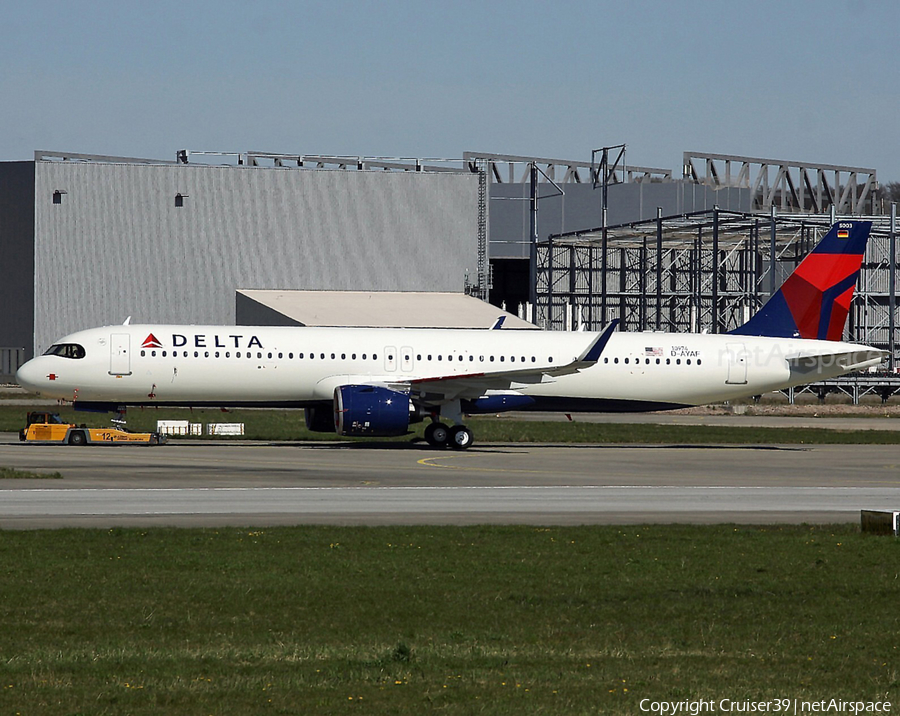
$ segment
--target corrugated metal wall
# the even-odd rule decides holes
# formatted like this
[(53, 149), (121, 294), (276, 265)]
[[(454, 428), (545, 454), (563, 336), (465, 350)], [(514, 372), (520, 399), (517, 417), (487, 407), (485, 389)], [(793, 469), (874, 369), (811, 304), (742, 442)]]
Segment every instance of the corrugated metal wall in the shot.
[[(435, 291), (462, 291), (467, 270), (474, 277), (477, 266), (477, 175), (466, 174), (286, 169), (279, 168), (112, 164), (69, 162), (36, 162), (35, 175), (35, 350), (42, 351), (55, 339), (73, 330), (121, 322), (130, 314), (133, 322), (234, 323), (235, 289), (283, 289)], [(176, 206), (176, 194), (184, 195), (183, 206)]]

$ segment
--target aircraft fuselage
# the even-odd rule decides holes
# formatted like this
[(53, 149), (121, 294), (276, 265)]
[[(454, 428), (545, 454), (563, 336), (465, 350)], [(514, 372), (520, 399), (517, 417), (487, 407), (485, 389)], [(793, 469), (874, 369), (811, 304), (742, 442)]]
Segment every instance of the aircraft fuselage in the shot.
[[(855, 370), (881, 361), (861, 346), (827, 341), (727, 335), (646, 333), (613, 333), (598, 362), (568, 374), (514, 377), (538, 366), (563, 366), (576, 360), (598, 334), (535, 331), (479, 330), (121, 325), (80, 331), (57, 341), (56, 346), (79, 346), (83, 351), (60, 349), (32, 360), (19, 371), (19, 383), (46, 396), (70, 401), (109, 402), (131, 405), (243, 405), (302, 406), (331, 401), (336, 386), (375, 383), (403, 387), (430, 380), (454, 380), (460, 377), (512, 373), (507, 390), (535, 398), (534, 406), (563, 410), (649, 410), (733, 399), (842, 375), (852, 362)], [(801, 356), (816, 358), (814, 368), (796, 365)]]

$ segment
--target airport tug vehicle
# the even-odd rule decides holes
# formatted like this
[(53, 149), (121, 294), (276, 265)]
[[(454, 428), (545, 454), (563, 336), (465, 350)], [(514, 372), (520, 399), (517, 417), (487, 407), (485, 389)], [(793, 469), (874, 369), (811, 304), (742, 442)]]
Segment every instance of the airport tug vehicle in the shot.
[(91, 428), (66, 422), (57, 413), (43, 412), (30, 412), (27, 416), (26, 427), (19, 431), (19, 440), (27, 443), (79, 445), (94, 444), (121, 444), (158, 445), (166, 442), (166, 437), (158, 433), (131, 432), (122, 425), (117, 425), (107, 428)]

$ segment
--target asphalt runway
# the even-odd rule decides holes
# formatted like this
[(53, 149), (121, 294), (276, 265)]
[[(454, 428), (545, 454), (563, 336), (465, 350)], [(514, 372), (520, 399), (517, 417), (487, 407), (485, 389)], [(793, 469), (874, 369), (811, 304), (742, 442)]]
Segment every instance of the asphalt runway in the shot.
[(0, 528), (141, 525), (260, 526), (280, 524), (462, 524), (493, 523), (561, 524), (857, 522), (860, 509), (900, 509), (900, 446), (604, 446), (478, 445), (466, 452), (437, 452), (424, 445), (385, 443), (276, 443), (175, 441), (158, 448), (127, 446), (41, 446), (20, 444), (12, 433), (0, 435), (0, 466), (44, 473), (60, 472), (64, 479), (0, 480)]

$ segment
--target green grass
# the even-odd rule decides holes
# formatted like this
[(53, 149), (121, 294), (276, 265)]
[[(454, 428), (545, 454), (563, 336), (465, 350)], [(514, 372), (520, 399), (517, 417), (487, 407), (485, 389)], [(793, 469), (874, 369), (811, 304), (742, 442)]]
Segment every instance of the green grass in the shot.
[[(497, 442), (674, 444), (900, 444), (900, 431), (854, 430), (850, 431), (808, 428), (771, 428), (634, 424), (603, 424), (582, 422), (522, 421), (485, 416), (471, 418), (468, 423), (475, 433), (476, 443)], [(157, 420), (175, 419), (204, 424), (214, 422), (243, 422), (245, 426), (245, 439), (302, 441), (344, 439), (329, 433), (316, 433), (306, 430), (302, 410), (237, 410), (225, 412), (217, 409), (148, 409), (130, 409), (127, 415), (129, 429), (151, 431), (156, 429)], [(0, 406), (0, 431), (16, 431), (23, 427), (29, 406)], [(109, 424), (109, 416), (95, 413), (76, 412), (69, 406), (54, 411), (70, 422), (99, 427)], [(400, 442), (421, 439), (426, 422), (412, 426), (412, 434), (390, 439)]]
[(0, 714), (245, 714), (348, 713), (635, 714), (641, 699), (894, 699), (900, 688), (898, 541), (867, 536), (850, 527), (545, 527), (323, 527), (199, 530), (71, 530), (0, 533)]

